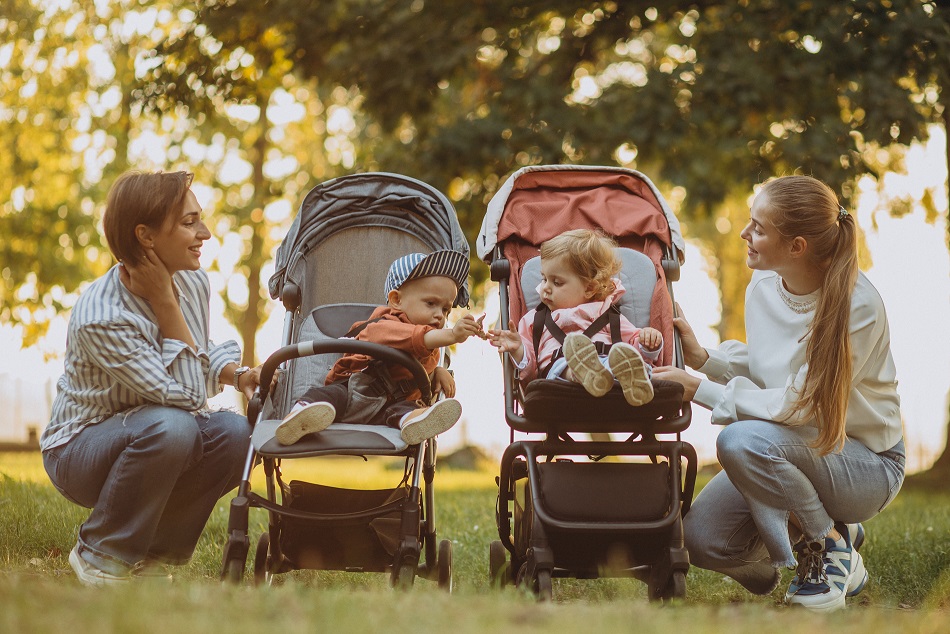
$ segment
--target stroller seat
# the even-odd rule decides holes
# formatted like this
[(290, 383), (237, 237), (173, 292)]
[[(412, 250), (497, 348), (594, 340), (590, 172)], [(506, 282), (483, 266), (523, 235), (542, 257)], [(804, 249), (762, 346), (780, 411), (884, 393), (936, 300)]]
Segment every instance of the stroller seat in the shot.
[(276, 458), (296, 458), (323, 455), (404, 455), (409, 446), (401, 437), (399, 430), (381, 425), (368, 425), (337, 423), (318, 434), (309, 434), (292, 445), (280, 445), (274, 435), (280, 420), (266, 420), (258, 424), (253, 431), (252, 442), (259, 455)]
[(598, 433), (621, 432), (648, 434), (678, 432), (688, 427), (689, 421), (669, 422), (682, 407), (684, 390), (681, 384), (668, 381), (652, 380), (654, 397), (650, 402), (639, 406), (632, 406), (628, 404), (619, 385), (614, 385), (610, 392), (601, 397), (593, 397), (578, 383), (561, 380), (536, 379), (525, 388), (522, 402), (525, 421), (519, 430), (529, 433), (560, 433), (565, 432)]
[[(410, 446), (401, 438), (399, 430), (380, 425), (337, 423), (318, 434), (308, 434), (292, 445), (281, 445), (275, 438), (276, 428), (281, 424), (281, 419), (273, 418), (275, 411), (273, 406), (265, 409), (265, 418), (254, 428), (251, 439), (254, 449), (262, 456), (277, 458), (294, 458), (333, 454), (342, 455), (404, 455)], [(303, 319), (300, 330), (300, 340), (324, 341), (339, 338), (346, 334), (352, 324), (369, 318), (376, 305), (359, 303), (339, 303), (314, 307), (308, 319)], [(293, 403), (311, 384), (326, 374), (341, 354), (328, 354), (303, 357), (293, 360), (294, 368), (287, 391), (292, 396), (287, 403)]]
[[(575, 431), (590, 432), (679, 432), (666, 422), (676, 417), (682, 405), (683, 387), (677, 383), (665, 381), (653, 381), (655, 398), (649, 403), (634, 407), (627, 403), (618, 384), (601, 398), (593, 398), (577, 383), (560, 380), (536, 379), (524, 388), (523, 404), (526, 426), (522, 431), (538, 433)], [(657, 278), (655, 266), (648, 256), (632, 249), (621, 247), (617, 251), (623, 265), (618, 275), (626, 291), (618, 303), (622, 314), (639, 328), (650, 326), (650, 305)], [(521, 274), (521, 289), (527, 307), (534, 307), (540, 305), (540, 296), (537, 290), (541, 280), (540, 255), (526, 261)], [(657, 421), (661, 421), (662, 429), (653, 427)]]

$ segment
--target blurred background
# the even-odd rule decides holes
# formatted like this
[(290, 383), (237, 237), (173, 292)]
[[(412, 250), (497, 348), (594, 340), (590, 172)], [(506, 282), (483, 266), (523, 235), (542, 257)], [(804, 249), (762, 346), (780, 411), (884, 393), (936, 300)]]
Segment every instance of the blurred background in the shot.
[[(898, 371), (910, 470), (950, 474), (946, 448), (950, 370), (950, 252), (947, 247), (950, 8), (946, 2), (914, 0), (661, 2), (617, 1), (472, 2), (468, 0), (268, 0), (264, 1), (3, 0), (0, 11), (0, 167), (0, 448), (34, 448), (47, 419), (62, 365), (69, 311), (83, 287), (113, 265), (100, 230), (105, 195), (113, 179), (127, 169), (194, 171), (197, 195), (212, 233), (201, 258), (212, 279), (213, 338), (239, 340), (249, 364), (258, 363), (279, 346), (283, 307), (265, 294), (274, 254), (307, 191), (327, 179), (364, 170), (396, 172), (423, 180), (447, 194), (472, 245), (489, 199), (510, 173), (525, 165), (559, 163), (628, 166), (654, 180), (681, 222), (689, 247), (674, 295), (706, 346), (743, 337), (743, 295), (749, 277), (741, 231), (757, 184), (779, 174), (808, 173), (832, 185), (862, 227), (861, 265), (885, 299)], [(473, 339), (457, 347), (453, 363), (465, 412), (462, 423), (440, 439), (443, 452), (473, 445), (496, 457), (508, 442), (499, 357), (485, 341)], [(498, 319), (497, 292), (484, 265), (473, 261), (473, 312)], [(684, 435), (712, 463), (716, 430), (704, 410), (694, 406), (694, 423)], [(216, 406), (242, 407), (230, 389), (213, 399)]]

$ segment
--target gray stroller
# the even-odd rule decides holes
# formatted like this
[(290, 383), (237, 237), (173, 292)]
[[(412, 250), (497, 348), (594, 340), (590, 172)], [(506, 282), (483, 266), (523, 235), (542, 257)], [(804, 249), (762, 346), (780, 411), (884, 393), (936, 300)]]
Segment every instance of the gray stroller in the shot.
[[(433, 484), (436, 452), (436, 438), (410, 447), (397, 430), (380, 425), (338, 424), (286, 447), (275, 440), (275, 429), (292, 405), (311, 385), (321, 384), (342, 352), (360, 353), (409, 368), (425, 402), (432, 402), (431, 388), (424, 368), (410, 355), (384, 346), (343, 337), (354, 322), (367, 319), (383, 299), (383, 283), (391, 262), (408, 253), (451, 249), (470, 254), (453, 207), (444, 195), (425, 183), (397, 174), (367, 173), (334, 178), (308, 192), (289, 231), (277, 252), (276, 271), (268, 283), (271, 298), (280, 298), (286, 310), (281, 348), (263, 363), (260, 389), (248, 405), (247, 414), (254, 427), (241, 484), (231, 504), (221, 578), (240, 583), (249, 549), (249, 508), (264, 508), (269, 514), (268, 529), (258, 539), (254, 560), (254, 582), (269, 582), (274, 575), (300, 569), (390, 573), (391, 585), (407, 589), (417, 576), (435, 580), (441, 588), (452, 590), (452, 551), (449, 539), (436, 543)], [(404, 456), (405, 466), (395, 487), (381, 490), (344, 489), (303, 481), (284, 482), (280, 469), (283, 459), (340, 456)], [(252, 491), (251, 474), (259, 460), (267, 482), (264, 496)], [(269, 393), (270, 380), (279, 367), (282, 373), (274, 393)], [(468, 304), (468, 285), (461, 288), (457, 304)]]

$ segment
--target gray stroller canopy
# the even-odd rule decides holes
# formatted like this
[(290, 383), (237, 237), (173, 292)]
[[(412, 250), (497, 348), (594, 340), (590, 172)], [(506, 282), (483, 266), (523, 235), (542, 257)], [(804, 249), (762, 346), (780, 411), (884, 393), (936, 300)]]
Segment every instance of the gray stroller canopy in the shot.
[[(313, 188), (304, 199), (288, 232), (278, 249), (275, 261), (275, 272), (268, 281), (269, 295), (274, 299), (280, 298), (285, 283), (294, 279), (296, 264), (316, 245), (331, 235), (344, 229), (373, 226), (401, 230), (417, 238), (433, 250), (450, 249), (459, 251), (469, 257), (470, 249), (459, 224), (454, 207), (442, 193), (422, 181), (396, 174), (378, 172), (349, 175), (327, 181)], [(456, 305), (467, 306), (469, 299), (468, 282), (460, 290)]]

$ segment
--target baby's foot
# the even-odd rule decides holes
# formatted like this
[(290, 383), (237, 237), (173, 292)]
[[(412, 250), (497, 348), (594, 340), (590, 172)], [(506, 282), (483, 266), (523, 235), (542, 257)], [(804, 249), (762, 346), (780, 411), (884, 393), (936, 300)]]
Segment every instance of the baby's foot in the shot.
[(408, 413), (401, 419), (400, 424), (401, 437), (408, 445), (414, 445), (444, 432), (453, 427), (461, 417), (461, 403), (453, 398), (447, 398), (436, 403), (430, 407), (417, 409)]
[(631, 405), (636, 406), (651, 402), (654, 396), (653, 386), (647, 374), (644, 360), (634, 346), (621, 342), (613, 345), (609, 351), (608, 360), (612, 373), (621, 386), (625, 399)]
[(563, 353), (566, 361), (576, 381), (582, 385), (588, 393), (599, 398), (609, 392), (613, 385), (613, 377), (601, 362), (596, 348), (591, 340), (586, 336), (580, 333), (570, 333), (565, 338), (563, 345)]
[(305, 435), (322, 431), (328, 428), (335, 420), (336, 410), (332, 404), (325, 402), (308, 403), (298, 402), (294, 406), (276, 429), (275, 436), (280, 445), (291, 445), (297, 442)]

